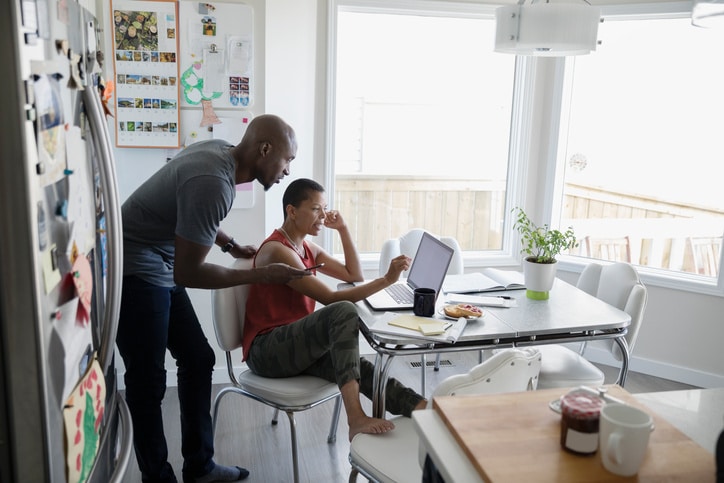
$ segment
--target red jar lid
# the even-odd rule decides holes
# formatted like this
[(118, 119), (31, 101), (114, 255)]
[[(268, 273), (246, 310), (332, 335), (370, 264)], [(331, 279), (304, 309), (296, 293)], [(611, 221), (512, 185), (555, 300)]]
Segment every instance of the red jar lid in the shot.
[(561, 410), (563, 415), (576, 419), (597, 419), (604, 402), (602, 399), (595, 395), (580, 391), (573, 391), (561, 397)]

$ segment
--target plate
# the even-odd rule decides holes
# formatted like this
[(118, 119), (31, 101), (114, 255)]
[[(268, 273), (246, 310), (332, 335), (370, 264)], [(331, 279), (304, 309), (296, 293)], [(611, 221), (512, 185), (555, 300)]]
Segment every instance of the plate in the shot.
[[(444, 307), (441, 307), (438, 311), (438, 313), (448, 319), (453, 320), (458, 320), (458, 318), (447, 315), (444, 311)], [(485, 313), (484, 310), (483, 313), (479, 316), (467, 316), (466, 319), (469, 320), (473, 320), (484, 317)]]

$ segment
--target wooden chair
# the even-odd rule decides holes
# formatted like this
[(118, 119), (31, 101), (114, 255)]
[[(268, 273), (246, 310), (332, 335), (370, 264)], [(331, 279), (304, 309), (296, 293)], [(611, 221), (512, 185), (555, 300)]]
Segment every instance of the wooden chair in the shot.
[[(293, 471), (293, 479), (295, 483), (299, 481), (298, 453), (296, 431), (295, 412), (307, 410), (332, 399), (336, 401), (332, 420), (327, 439), (328, 443), (335, 443), (338, 422), (341, 406), (341, 395), (336, 384), (318, 377), (303, 375), (286, 378), (267, 378), (256, 375), (249, 369), (243, 370), (237, 378), (230, 353), (241, 346), (246, 305), (249, 291), (249, 285), (238, 286), (212, 291), (212, 308), (214, 327), (218, 344), (225, 351), (228, 374), (232, 385), (222, 389), (214, 399), (212, 422), (215, 434), (219, 406), (223, 397), (231, 393), (243, 395), (267, 405), (275, 409), (271, 425), (277, 425), (277, 417), (280, 410), (286, 412), (290, 424)], [(232, 267), (238, 269), (248, 269), (252, 267), (252, 259), (236, 259)]]
[[(422, 480), (422, 464), (425, 456), (411, 418), (399, 416), (394, 419), (395, 429), (387, 433), (377, 435), (357, 433), (351, 442), (349, 459), (352, 466), (349, 482), (355, 482), (358, 472), (373, 482), (397, 483), (408, 482), (418, 482)], [(448, 377), (434, 390), (433, 397), (514, 392), (536, 389), (538, 376), (541, 365), (541, 356), (535, 348), (504, 349), (474, 367), (467, 374), (459, 374)], [(430, 398), (428, 408), (432, 408), (432, 398)]]

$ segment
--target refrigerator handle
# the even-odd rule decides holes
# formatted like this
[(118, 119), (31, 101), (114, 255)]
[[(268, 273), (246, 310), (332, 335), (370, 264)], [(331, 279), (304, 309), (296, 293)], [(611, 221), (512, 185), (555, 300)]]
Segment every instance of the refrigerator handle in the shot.
[(115, 162), (111, 145), (109, 132), (96, 83), (91, 86), (86, 87), (82, 92), (85, 109), (89, 122), (92, 137), (100, 159), (98, 163), (102, 184), (103, 201), (106, 208), (106, 223), (108, 263), (108, 271), (109, 277), (107, 282), (108, 294), (104, 309), (101, 338), (101, 346), (99, 350), (99, 361), (105, 374), (113, 359), (120, 307), (123, 265), (122, 224), (115, 167)]
[(125, 474), (131, 457), (131, 450), (133, 446), (133, 427), (129, 409), (123, 397), (119, 393), (115, 393), (118, 405), (121, 424), (121, 441), (118, 447), (119, 451), (117, 463), (109, 483), (122, 483)]

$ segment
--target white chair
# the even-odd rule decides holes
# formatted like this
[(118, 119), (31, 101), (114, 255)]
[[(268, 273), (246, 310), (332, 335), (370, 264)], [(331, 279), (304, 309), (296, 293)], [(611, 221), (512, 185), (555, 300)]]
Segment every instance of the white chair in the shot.
[[(640, 329), (647, 300), (647, 289), (641, 282), (637, 272), (633, 266), (627, 263), (620, 262), (608, 265), (590, 264), (583, 270), (577, 283), (577, 287), (630, 315), (631, 321), (625, 338), (628, 346), (629, 354), (633, 351)], [(597, 347), (612, 353), (615, 360), (622, 361), (622, 355), (617, 344), (612, 339), (587, 342), (580, 346), (578, 352), (566, 346), (556, 344), (537, 346), (541, 353), (543, 361), (538, 385), (540, 389), (578, 386), (583, 385), (596, 387), (604, 384), (604, 373), (584, 357), (585, 351), (592, 347)]]
[[(312, 408), (331, 399), (336, 400), (332, 421), (327, 439), (328, 443), (335, 443), (337, 427), (341, 405), (341, 395), (336, 384), (318, 377), (303, 375), (286, 378), (267, 378), (258, 376), (248, 369), (243, 370), (236, 378), (231, 352), (241, 347), (244, 319), (249, 289), (249, 285), (240, 285), (235, 287), (212, 290), (212, 306), (214, 327), (218, 344), (225, 351), (228, 374), (232, 385), (222, 389), (215, 398), (212, 417), (213, 429), (215, 434), (219, 404), (226, 394), (234, 393), (246, 396), (274, 408), (272, 425), (276, 425), (279, 409), (287, 414), (290, 424), (294, 483), (299, 481), (298, 451), (294, 413)], [(236, 259), (232, 267), (239, 269), (248, 269), (252, 267), (252, 261), (248, 259)]]
[[(393, 258), (402, 254), (414, 258), (416, 252), (425, 230), (416, 228), (409, 231), (398, 238), (389, 239), (384, 242), (380, 252), (379, 271), (380, 276), (384, 275), (388, 270), (390, 262)], [(432, 235), (440, 239), (444, 243), (454, 249), (454, 253), (449, 267), (447, 273), (449, 275), (464, 273), (464, 268), (461, 248), (456, 239), (452, 237)]]
[[(376, 435), (359, 433), (351, 441), (349, 460), (353, 468), (349, 479), (350, 483), (355, 482), (358, 473), (374, 482), (396, 483), (407, 482), (420, 482), (422, 478), (422, 467), (425, 455), (412, 419), (400, 416), (392, 419), (395, 425), (395, 429), (387, 433)], [(433, 393), (433, 397), (446, 396), (488, 394), (524, 391), (536, 389), (538, 376), (541, 365), (541, 356), (535, 348), (501, 350), (488, 359), (472, 368), (468, 373), (451, 376), (442, 381)], [(428, 408), (432, 408), (432, 398), (430, 398)]]
[[(379, 276), (383, 276), (387, 273), (390, 262), (393, 258), (402, 254), (406, 255), (413, 259), (415, 255), (425, 230), (416, 228), (409, 231), (398, 238), (389, 239), (384, 242), (380, 252), (379, 271)], [(439, 236), (433, 234), (444, 243), (454, 249), (453, 256), (446, 275), (456, 275), (464, 273), (464, 269), (462, 251), (459, 244), (455, 238), (446, 236)], [(421, 392), (424, 396), (426, 389), (426, 355), (421, 355)], [(438, 353), (434, 366), (434, 370), (439, 370), (440, 356)]]

